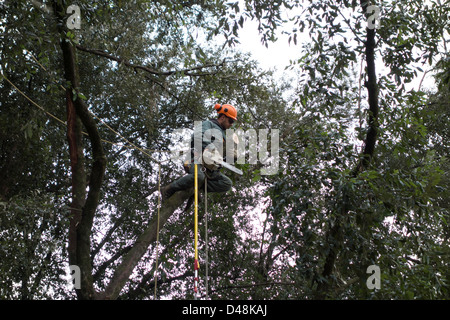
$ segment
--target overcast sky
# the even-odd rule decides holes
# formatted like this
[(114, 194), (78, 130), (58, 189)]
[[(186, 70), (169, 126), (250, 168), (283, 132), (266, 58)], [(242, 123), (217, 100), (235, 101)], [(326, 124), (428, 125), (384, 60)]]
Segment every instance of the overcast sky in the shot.
[(282, 71), (289, 63), (289, 61), (300, 57), (300, 51), (301, 47), (300, 45), (288, 44), (288, 37), (279, 33), (278, 41), (274, 43), (269, 43), (267, 49), (261, 42), (261, 35), (259, 35), (257, 28), (257, 23), (249, 21), (244, 25), (244, 29), (240, 31), (239, 38), (241, 43), (240, 48), (245, 51), (251, 52), (252, 56), (261, 63), (261, 66), (265, 69), (269, 69), (276, 68)]
[[(263, 69), (278, 69), (276, 75), (280, 76), (285, 73), (284, 68), (290, 64), (290, 60), (299, 59), (301, 55), (302, 41), (306, 41), (308, 37), (306, 30), (303, 36), (300, 35), (296, 46), (292, 41), (289, 45), (287, 35), (283, 35), (280, 30), (277, 35), (278, 39), (275, 43), (270, 42), (267, 49), (261, 42), (261, 34), (260, 36), (257, 29), (258, 25), (255, 21), (246, 21), (243, 28), (239, 33), (240, 44), (239, 48), (245, 52), (250, 52), (253, 58), (258, 61)], [(406, 86), (408, 88), (413, 88), (417, 91), (419, 88), (432, 90), (436, 87), (432, 72), (428, 72), (422, 81), (423, 73), (418, 72), (418, 76), (414, 79), (412, 83)], [(386, 75), (387, 71), (380, 56), (377, 54), (377, 73), (379, 77), (382, 74)], [(423, 65), (417, 64), (425, 70), (431, 71), (430, 65)], [(287, 74), (293, 77), (297, 77), (292, 72), (290, 75), (288, 70)]]

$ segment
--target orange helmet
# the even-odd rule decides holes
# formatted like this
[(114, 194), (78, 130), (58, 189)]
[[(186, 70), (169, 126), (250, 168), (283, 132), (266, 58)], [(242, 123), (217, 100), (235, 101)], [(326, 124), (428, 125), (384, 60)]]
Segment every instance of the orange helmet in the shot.
[(223, 114), (232, 119), (236, 121), (237, 119), (237, 112), (235, 108), (231, 105), (227, 104), (221, 105), (220, 104), (216, 104), (214, 108), (216, 109), (219, 114)]

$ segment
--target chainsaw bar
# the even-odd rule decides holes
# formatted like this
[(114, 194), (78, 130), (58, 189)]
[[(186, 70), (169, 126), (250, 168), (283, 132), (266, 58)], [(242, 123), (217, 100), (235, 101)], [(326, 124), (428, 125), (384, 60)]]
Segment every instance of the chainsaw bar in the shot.
[(244, 175), (243, 174), (242, 170), (239, 169), (223, 161), (222, 160), (219, 164), (225, 168), (240, 175)]

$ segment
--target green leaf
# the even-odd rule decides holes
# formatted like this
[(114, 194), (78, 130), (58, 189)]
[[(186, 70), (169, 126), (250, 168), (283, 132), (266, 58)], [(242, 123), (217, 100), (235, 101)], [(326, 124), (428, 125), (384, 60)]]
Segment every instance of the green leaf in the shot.
[(413, 300), (414, 298), (414, 292), (410, 291), (406, 291), (405, 294), (405, 298), (409, 300)]

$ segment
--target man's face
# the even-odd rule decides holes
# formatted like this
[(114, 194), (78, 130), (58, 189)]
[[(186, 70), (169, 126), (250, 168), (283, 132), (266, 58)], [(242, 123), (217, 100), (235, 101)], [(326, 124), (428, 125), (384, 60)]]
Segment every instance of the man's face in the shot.
[(235, 120), (230, 118), (226, 116), (225, 115), (226, 120), (225, 122), (226, 124), (225, 129), (227, 129), (231, 128), (232, 124), (233, 126), (234, 121)]
[(233, 124), (234, 123), (234, 119), (230, 118), (226, 116), (221, 117), (223, 118), (222, 125), (225, 129), (229, 129)]

